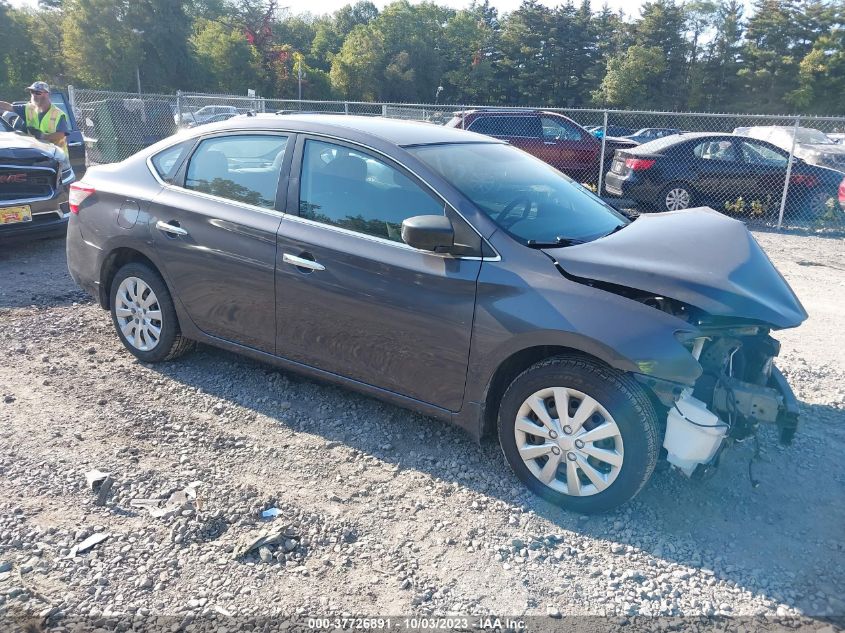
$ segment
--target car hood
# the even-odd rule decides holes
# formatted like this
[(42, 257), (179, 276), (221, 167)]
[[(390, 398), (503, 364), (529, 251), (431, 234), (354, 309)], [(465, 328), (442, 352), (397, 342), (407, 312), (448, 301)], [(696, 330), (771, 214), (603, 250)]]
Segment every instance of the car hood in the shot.
[(64, 153), (54, 145), (40, 141), (30, 136), (14, 132), (0, 132), (0, 160), (24, 160), (33, 159), (37, 160), (47, 158), (55, 159), (61, 162), (64, 160)]
[(569, 276), (618, 285), (673, 299), (696, 307), (714, 316), (754, 320), (778, 328), (796, 327), (807, 318), (807, 313), (786, 281), (773, 265), (744, 224), (707, 208), (643, 215), (619, 232), (585, 244), (545, 250)]

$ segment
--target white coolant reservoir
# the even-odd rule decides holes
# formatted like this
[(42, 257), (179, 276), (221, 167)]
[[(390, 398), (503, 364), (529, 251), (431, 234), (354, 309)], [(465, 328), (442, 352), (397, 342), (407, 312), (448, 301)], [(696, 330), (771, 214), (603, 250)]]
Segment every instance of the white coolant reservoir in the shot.
[(710, 411), (704, 402), (692, 397), (692, 391), (688, 389), (681, 394), (679, 399), (669, 411), (664, 445), (668, 453), (668, 461), (684, 472), (687, 476), (691, 476), (697, 465), (709, 463), (714, 457), (729, 427), (721, 421), (718, 416)]

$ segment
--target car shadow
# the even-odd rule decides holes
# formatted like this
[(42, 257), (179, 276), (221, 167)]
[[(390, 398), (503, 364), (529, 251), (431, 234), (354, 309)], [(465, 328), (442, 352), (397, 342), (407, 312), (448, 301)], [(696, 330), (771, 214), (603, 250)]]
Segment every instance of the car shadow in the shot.
[(93, 299), (74, 283), (68, 272), (65, 249), (65, 239), (62, 237), (33, 240), (3, 241), (0, 245), (0, 309), (36, 306), (40, 309), (77, 303), (88, 302)]
[[(841, 410), (829, 406), (802, 403), (802, 425), (792, 447), (779, 447), (773, 428), (761, 439), (762, 455), (754, 461), (750, 476), (749, 463), (754, 455), (753, 443), (738, 445), (725, 453), (719, 468), (708, 481), (689, 480), (667, 467), (659, 468), (642, 492), (631, 502), (611, 513), (586, 517), (565, 511), (529, 493), (508, 468), (495, 439), (485, 439), (480, 445), (453, 426), (331, 385), (324, 384), (221, 350), (202, 346), (182, 363), (149, 366), (164, 376), (275, 420), (280, 427), (306, 432), (344, 445), (398, 467), (414, 470), (476, 492), (483, 507), (485, 499), (505, 502), (530, 525), (534, 514), (558, 528), (607, 542), (608, 551), (617, 543), (657, 559), (705, 571), (712, 579), (819, 616), (845, 613), (839, 572), (845, 565), (841, 529), (845, 522), (845, 475), (836, 469), (845, 440)], [(546, 527), (532, 536), (539, 540), (556, 530)], [(634, 566), (620, 557), (621, 567)]]

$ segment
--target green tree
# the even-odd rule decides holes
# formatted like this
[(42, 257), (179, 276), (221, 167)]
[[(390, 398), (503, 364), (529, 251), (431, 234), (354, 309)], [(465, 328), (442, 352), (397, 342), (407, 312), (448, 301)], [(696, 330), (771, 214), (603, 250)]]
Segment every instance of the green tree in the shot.
[(132, 5), (128, 0), (71, 0), (66, 4), (61, 28), (62, 38), (62, 49), (69, 73), (80, 84), (91, 87), (130, 91), (135, 89), (135, 72), (143, 61), (142, 36), (133, 27), (129, 19)]
[(624, 108), (657, 109), (665, 106), (662, 90), (665, 80), (667, 65), (664, 52), (659, 46), (647, 46), (635, 45), (628, 48), (624, 53), (610, 59), (607, 72), (599, 88), (593, 95), (595, 100), (602, 105)]
[(357, 25), (346, 37), (339, 53), (332, 58), (330, 77), (332, 86), (342, 97), (349, 99), (376, 100), (381, 93), (384, 50), (384, 43), (382, 34), (370, 25)]
[(180, 89), (190, 89), (201, 88), (200, 84), (195, 83), (197, 64), (190, 46), (192, 21), (187, 12), (188, 6), (185, 0), (136, 0), (132, 4), (128, 19), (134, 29), (142, 33), (140, 44), (143, 57), (140, 67), (140, 76), (144, 92), (170, 92)]
[(203, 77), (203, 82), (207, 91), (244, 94), (248, 88), (255, 87), (259, 81), (260, 69), (257, 51), (247, 41), (242, 32), (215, 21), (200, 19), (195, 26), (195, 31), (191, 39), (191, 43), (195, 51)]

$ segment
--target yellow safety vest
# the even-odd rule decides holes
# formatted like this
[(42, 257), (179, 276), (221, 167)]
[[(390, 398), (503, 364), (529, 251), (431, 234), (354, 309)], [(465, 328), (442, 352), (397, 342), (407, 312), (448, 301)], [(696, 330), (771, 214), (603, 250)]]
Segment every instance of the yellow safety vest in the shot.
[[(56, 106), (52, 105), (43, 118), (39, 119), (39, 113), (36, 105), (30, 103), (25, 106), (26, 122), (27, 127), (32, 127), (38, 129), (43, 133), (52, 134), (57, 131), (58, 124), (62, 116), (66, 116), (64, 112)], [(68, 152), (66, 137), (63, 137), (60, 141), (55, 144), (67, 154)]]

